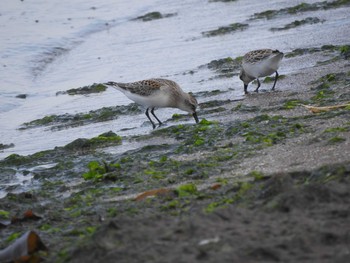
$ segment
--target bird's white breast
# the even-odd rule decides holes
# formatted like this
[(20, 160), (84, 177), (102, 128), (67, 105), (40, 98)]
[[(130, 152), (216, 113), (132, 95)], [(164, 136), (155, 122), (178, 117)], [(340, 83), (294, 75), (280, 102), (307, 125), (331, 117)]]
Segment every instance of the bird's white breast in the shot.
[(248, 75), (257, 78), (271, 75), (272, 74), (279, 68), (279, 66), (281, 59), (280, 57), (272, 56), (252, 64), (250, 63), (244, 63), (242, 64), (243, 68)]
[(151, 94), (153, 95), (146, 96), (142, 96), (135, 94), (137, 93), (133, 93), (124, 90), (124, 94), (130, 99), (141, 105), (148, 107), (168, 107), (169, 105), (169, 95), (161, 91)]

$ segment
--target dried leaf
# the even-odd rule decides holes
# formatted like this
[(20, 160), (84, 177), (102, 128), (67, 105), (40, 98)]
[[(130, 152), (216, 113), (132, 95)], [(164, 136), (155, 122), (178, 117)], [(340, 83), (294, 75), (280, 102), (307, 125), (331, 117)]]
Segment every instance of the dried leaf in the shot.
[(46, 247), (43, 243), (38, 235), (33, 231), (29, 231), (24, 234), (8, 247), (0, 251), (0, 262), (7, 262), (11, 261), (18, 262), (39, 262), (41, 261), (40, 257), (34, 254), (34, 253), (38, 251), (43, 250), (47, 251)]
[(303, 105), (302, 103), (302, 106), (308, 109), (313, 113), (316, 113), (325, 112), (342, 108), (345, 108), (350, 106), (350, 103), (346, 103), (346, 104), (335, 105), (331, 106), (317, 107), (318, 106)]
[(39, 215), (34, 214), (32, 210), (27, 210), (23, 215), (23, 220), (31, 219), (36, 220), (38, 220), (42, 218), (43, 217), (37, 216)]
[(164, 195), (169, 193), (173, 191), (171, 189), (163, 188), (159, 188), (161, 189), (156, 189), (147, 191), (142, 193), (135, 198), (135, 201), (140, 201), (145, 199), (146, 198), (156, 196)]
[(212, 190), (216, 190), (220, 188), (221, 188), (222, 185), (220, 183), (216, 183), (210, 186), (211, 191)]
[(16, 223), (25, 221), (30, 220), (38, 220), (42, 218), (43, 217), (37, 216), (39, 215), (34, 214), (32, 210), (28, 210), (22, 215), (24, 216), (20, 218), (18, 217), (14, 217), (11, 219), (11, 223), (14, 224)]

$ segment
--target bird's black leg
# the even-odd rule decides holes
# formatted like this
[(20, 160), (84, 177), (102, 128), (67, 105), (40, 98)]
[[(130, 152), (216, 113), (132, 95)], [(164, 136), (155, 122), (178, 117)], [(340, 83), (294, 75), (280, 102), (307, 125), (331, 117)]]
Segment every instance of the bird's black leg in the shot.
[(153, 127), (154, 130), (156, 126), (152, 120), (149, 115), (149, 111), (148, 113), (149, 108), (147, 108), (145, 113), (147, 117), (150, 121)]
[(256, 92), (258, 92), (258, 88), (259, 89), (261, 84), (259, 80), (260, 79), (257, 79), (258, 85), (255, 91)]
[(249, 86), (246, 84), (244, 84), (244, 93), (247, 94), (248, 94), (247, 87)]
[(160, 127), (163, 123), (157, 118), (157, 117), (154, 112), (155, 108), (153, 107), (151, 110), (152, 115), (155, 117), (159, 124)]
[(276, 70), (275, 74), (276, 72), (274, 83), (272, 89), (273, 90), (275, 90), (275, 86), (277, 82), (277, 80), (279, 76), (278, 72)]

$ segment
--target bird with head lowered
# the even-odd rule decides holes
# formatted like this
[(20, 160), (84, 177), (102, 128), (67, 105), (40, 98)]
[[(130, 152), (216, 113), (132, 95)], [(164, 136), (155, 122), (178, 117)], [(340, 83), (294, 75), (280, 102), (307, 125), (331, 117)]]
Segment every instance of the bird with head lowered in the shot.
[(250, 82), (256, 79), (258, 83), (258, 85), (255, 91), (257, 93), (261, 85), (258, 77), (263, 77), (268, 76), (275, 73), (275, 78), (272, 90), (274, 90), (279, 75), (277, 71), (279, 67), (281, 61), (284, 55), (283, 53), (277, 50), (267, 49), (257, 50), (251, 51), (244, 55), (242, 62), (242, 68), (239, 77), (243, 81), (244, 85), (244, 91), (246, 95), (248, 93), (247, 89)]
[(121, 91), (130, 99), (141, 105), (147, 107), (145, 114), (150, 121), (154, 129), (156, 125), (149, 115), (149, 110), (161, 127), (162, 123), (153, 111), (157, 108), (165, 108), (163, 107), (177, 108), (187, 112), (191, 113), (197, 123), (199, 122), (196, 111), (198, 106), (198, 102), (192, 94), (184, 92), (176, 82), (166, 79), (157, 78), (153, 79), (150, 79), (129, 83), (110, 82), (104, 83), (104, 85), (113, 87)]

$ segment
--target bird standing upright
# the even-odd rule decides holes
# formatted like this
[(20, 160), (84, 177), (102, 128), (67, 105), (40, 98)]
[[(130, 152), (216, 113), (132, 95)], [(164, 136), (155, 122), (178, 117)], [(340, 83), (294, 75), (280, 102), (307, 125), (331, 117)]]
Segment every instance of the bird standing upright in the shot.
[(277, 71), (279, 67), (281, 61), (284, 55), (283, 53), (277, 50), (267, 49), (257, 50), (251, 51), (244, 55), (242, 62), (242, 68), (239, 77), (243, 81), (244, 85), (244, 91), (246, 95), (248, 93), (247, 89), (249, 83), (257, 78), (258, 86), (255, 91), (258, 92), (260, 85), (259, 77), (263, 77), (268, 76), (276, 72), (274, 83), (272, 89), (273, 91), (274, 89), (279, 75)]
[(184, 92), (177, 83), (171, 80), (157, 78), (159, 79), (152, 79), (137, 81), (138, 82), (126, 83), (110, 82), (104, 83), (104, 85), (113, 87), (121, 91), (130, 99), (139, 104), (147, 107), (145, 114), (150, 121), (154, 129), (156, 125), (149, 116), (149, 110), (158, 122), (159, 126), (163, 124), (154, 113), (155, 108), (169, 107), (174, 108), (178, 108), (184, 111), (191, 113), (197, 123), (199, 122), (196, 111), (198, 103), (192, 94)]

